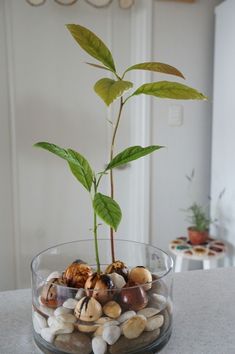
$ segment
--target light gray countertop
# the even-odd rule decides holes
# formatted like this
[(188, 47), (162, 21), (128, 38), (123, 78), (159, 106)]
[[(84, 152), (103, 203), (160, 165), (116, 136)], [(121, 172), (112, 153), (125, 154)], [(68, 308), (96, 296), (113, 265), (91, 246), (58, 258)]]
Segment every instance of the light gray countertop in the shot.
[[(219, 268), (206, 271), (193, 271), (174, 274), (174, 313), (173, 332), (170, 340), (160, 354), (235, 354), (235, 268)], [(31, 313), (31, 292), (28, 288), (23, 290), (9, 291), (0, 293), (0, 354), (37, 354), (41, 353), (36, 347), (32, 340)]]

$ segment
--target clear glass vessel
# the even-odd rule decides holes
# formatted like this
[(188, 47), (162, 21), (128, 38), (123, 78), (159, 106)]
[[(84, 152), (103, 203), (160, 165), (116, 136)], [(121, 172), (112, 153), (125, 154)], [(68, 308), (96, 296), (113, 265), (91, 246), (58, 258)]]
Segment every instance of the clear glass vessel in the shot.
[[(84, 286), (86, 278), (96, 271), (96, 267), (93, 240), (78, 241), (57, 245), (46, 250), (34, 257), (31, 264), (32, 276), (32, 302), (33, 332), (35, 341), (39, 348), (46, 353), (90, 354), (100, 352), (108, 354), (139, 354), (156, 353), (166, 344), (170, 337), (172, 328), (172, 273), (173, 263), (172, 259), (168, 254), (157, 248), (147, 244), (115, 239), (116, 259), (122, 262), (116, 262), (116, 266), (123, 263), (128, 267), (121, 270), (117, 267), (109, 266), (111, 262), (110, 255), (110, 241), (106, 239), (100, 239), (99, 244), (101, 267), (104, 274), (108, 271), (111, 275), (104, 275), (101, 282), (99, 277), (93, 276), (92, 281)], [(88, 269), (83, 264), (89, 265)]]

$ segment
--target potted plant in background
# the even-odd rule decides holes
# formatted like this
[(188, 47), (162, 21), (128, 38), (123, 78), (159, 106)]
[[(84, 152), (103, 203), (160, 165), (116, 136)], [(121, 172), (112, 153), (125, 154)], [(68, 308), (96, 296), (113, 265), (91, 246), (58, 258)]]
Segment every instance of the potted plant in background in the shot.
[(206, 242), (209, 236), (209, 227), (212, 222), (208, 215), (208, 211), (204, 207), (199, 204), (198, 205), (195, 201), (187, 210), (189, 214), (188, 219), (190, 223), (190, 225), (188, 228), (188, 235), (189, 239), (193, 245), (197, 245), (202, 244)]
[[(94, 90), (108, 106), (118, 99), (119, 103), (118, 113), (113, 126), (113, 134), (110, 149), (110, 160), (104, 170), (95, 172), (86, 158), (80, 153), (71, 148), (63, 148), (48, 142), (40, 142), (35, 145), (49, 151), (66, 161), (72, 173), (81, 185), (87, 190), (93, 211), (93, 240), (74, 242), (56, 246), (37, 255), (32, 262), (33, 312), (34, 335), (37, 344), (44, 350), (57, 353), (73, 353), (90, 354), (93, 349), (93, 354), (116, 353), (151, 353), (161, 348), (169, 339), (171, 332), (171, 279), (172, 259), (162, 251), (152, 246), (129, 241), (116, 240), (114, 233), (117, 229), (122, 217), (121, 209), (114, 197), (115, 188), (113, 170), (162, 148), (158, 145), (128, 147), (119, 153), (115, 151), (116, 138), (123, 110), (129, 100), (142, 94), (171, 99), (190, 99), (205, 100), (205, 96), (196, 90), (178, 82), (164, 81), (145, 83), (132, 91), (133, 83), (125, 79), (130, 70), (148, 70), (184, 78), (183, 74), (172, 66), (158, 62), (148, 62), (136, 64), (128, 68), (121, 75), (117, 71), (113, 56), (105, 44), (92, 32), (83, 26), (71, 24), (67, 28), (81, 48), (100, 63), (86, 63), (93, 67), (112, 73), (113, 78), (105, 77), (95, 83)], [(98, 235), (98, 217), (110, 227), (110, 240), (101, 240)], [(100, 192), (100, 185), (108, 174), (110, 182), (110, 195), (105, 195)]]

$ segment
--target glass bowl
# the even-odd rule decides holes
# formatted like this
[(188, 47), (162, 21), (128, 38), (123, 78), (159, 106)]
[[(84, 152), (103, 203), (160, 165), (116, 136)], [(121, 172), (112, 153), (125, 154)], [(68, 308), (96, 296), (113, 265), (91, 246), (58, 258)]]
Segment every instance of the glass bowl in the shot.
[[(110, 241), (106, 239), (100, 239), (99, 244), (102, 275), (97, 277), (93, 240), (76, 241), (54, 246), (35, 256), (31, 263), (32, 279), (32, 314), (34, 339), (39, 348), (45, 353), (92, 354), (102, 353), (111, 354), (139, 354), (156, 353), (166, 344), (170, 337), (172, 329), (172, 274), (173, 262), (171, 257), (163, 251), (150, 245), (126, 240), (115, 240), (115, 250), (117, 262), (110, 267)], [(84, 288), (84, 283), (89, 275), (89, 280)]]

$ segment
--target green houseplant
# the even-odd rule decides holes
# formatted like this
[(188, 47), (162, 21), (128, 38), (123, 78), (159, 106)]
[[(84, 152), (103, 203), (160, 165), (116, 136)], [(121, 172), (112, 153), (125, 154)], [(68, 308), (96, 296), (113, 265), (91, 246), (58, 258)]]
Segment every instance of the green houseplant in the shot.
[[(89, 193), (91, 197), (91, 203), (94, 213), (94, 222), (93, 229), (97, 263), (97, 269), (100, 273), (97, 231), (97, 216), (101, 218), (106, 224), (110, 226), (110, 236), (112, 261), (115, 262), (115, 250), (113, 230), (116, 231), (121, 220), (121, 208), (114, 199), (114, 184), (113, 169), (140, 158), (160, 149), (163, 146), (154, 145), (145, 147), (137, 146), (133, 146), (129, 147), (115, 155), (115, 147), (116, 137), (123, 109), (129, 100), (141, 94), (149, 95), (160, 98), (177, 99), (189, 100), (188, 99), (204, 100), (207, 98), (203, 94), (192, 88), (178, 82), (164, 81), (145, 83), (130, 93), (129, 92), (133, 86), (132, 82), (124, 80), (125, 76), (132, 70), (147, 70), (176, 76), (184, 79), (183, 74), (174, 67), (167, 64), (156, 62), (148, 62), (136, 64), (128, 68), (121, 74), (117, 73), (115, 64), (111, 53), (104, 43), (92, 32), (88, 29), (79, 25), (69, 24), (67, 27), (73, 37), (83, 50), (102, 64), (88, 63), (90, 66), (110, 72), (114, 78), (103, 78), (94, 84), (94, 89), (108, 107), (111, 104), (117, 99), (119, 99), (119, 110), (114, 126), (112, 140), (110, 150), (110, 160), (105, 170), (95, 173), (86, 158), (76, 151), (72, 149), (66, 149), (47, 142), (40, 142), (34, 145), (45, 149), (53, 153), (67, 161), (72, 173), (75, 177)], [(109, 172), (110, 180), (110, 197), (99, 193), (99, 188), (102, 178)]]
[[(93, 211), (93, 240), (96, 268), (92, 269), (93, 262), (90, 258), (90, 243), (79, 244), (77, 251), (77, 244), (59, 245), (36, 256), (32, 263), (33, 309), (34, 337), (40, 347), (54, 353), (91, 353), (91, 347), (94, 354), (115, 353), (149, 353), (161, 348), (169, 339), (171, 331), (171, 284), (170, 275), (172, 268), (172, 260), (167, 254), (149, 245), (135, 243), (126, 245), (121, 240), (115, 240), (114, 232), (118, 229), (122, 215), (121, 208), (115, 198), (114, 169), (161, 149), (160, 145), (143, 146), (130, 146), (120, 152), (116, 153), (116, 139), (121, 120), (123, 110), (130, 99), (134, 99), (142, 94), (160, 98), (206, 100), (205, 96), (196, 90), (179, 82), (163, 81), (144, 83), (139, 87), (133, 88), (133, 83), (125, 79), (131, 70), (147, 70), (174, 76), (184, 79), (183, 74), (177, 69), (170, 65), (158, 62), (145, 62), (130, 66), (121, 74), (117, 72), (112, 53), (97, 35), (81, 25), (69, 24), (67, 28), (79, 46), (99, 63), (86, 63), (91, 67), (103, 70), (113, 77), (103, 77), (95, 83), (94, 89), (107, 106), (113, 104), (115, 100), (119, 101), (118, 113), (113, 125), (113, 132), (110, 150), (110, 159), (104, 170), (95, 172), (86, 158), (74, 149), (60, 147), (50, 142), (38, 142), (35, 146), (46, 150), (65, 160), (73, 175), (88, 193)], [(106, 240), (100, 240), (98, 234), (98, 217), (110, 227), (110, 252), (106, 252)], [(64, 270), (64, 258), (78, 257), (78, 250), (87, 256), (86, 261), (77, 260)], [(103, 179), (108, 176), (110, 183), (110, 195), (104, 195), (99, 191)], [(130, 249), (126, 254), (127, 261), (132, 268), (130, 271), (124, 262), (116, 257), (116, 251), (120, 255), (120, 247)], [(104, 323), (103, 312), (111, 319), (116, 319), (114, 334)], [(51, 269), (52, 259), (57, 271), (63, 269), (59, 276), (55, 271), (43, 279), (41, 275)], [(74, 310), (74, 315), (69, 313), (72, 324), (65, 319), (64, 309)], [(123, 320), (123, 316), (126, 317), (122, 326), (123, 335), (119, 326)], [(137, 254), (139, 264), (132, 264)], [(96, 329), (100, 332), (97, 337), (92, 334)], [(63, 319), (58, 319), (62, 312)], [(118, 314), (114, 315), (114, 309)]]
[(188, 219), (190, 223), (190, 227), (188, 227), (188, 235), (190, 240), (192, 244), (196, 245), (199, 244), (203, 244), (208, 239), (209, 233), (209, 227), (212, 221), (208, 216), (208, 214), (204, 207), (197, 203), (193, 203), (186, 211), (190, 214), (189, 215)]

